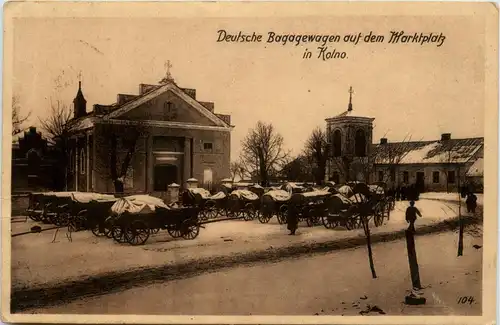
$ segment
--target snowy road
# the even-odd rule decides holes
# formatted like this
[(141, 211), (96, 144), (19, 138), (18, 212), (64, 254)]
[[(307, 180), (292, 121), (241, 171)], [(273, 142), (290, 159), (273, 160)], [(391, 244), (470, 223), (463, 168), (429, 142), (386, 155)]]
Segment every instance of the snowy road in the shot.
[[(144, 246), (133, 247), (126, 244), (119, 244), (108, 238), (96, 238), (89, 231), (73, 233), (71, 242), (65, 237), (65, 230), (59, 230), (55, 243), (51, 242), (54, 236), (55, 230), (12, 238), (12, 283), (15, 288), (31, 287), (72, 280), (77, 280), (83, 277), (105, 272), (113, 272), (140, 267), (164, 265), (185, 262), (198, 258), (235, 254), (305, 243), (313, 243), (364, 236), (362, 230), (347, 231), (341, 228), (333, 230), (326, 229), (322, 226), (310, 228), (301, 223), (298, 236), (287, 236), (286, 226), (278, 224), (275, 218), (268, 224), (261, 224), (257, 221), (228, 221), (210, 224), (200, 231), (199, 237), (191, 241), (173, 239), (165, 232), (152, 236)], [(417, 228), (457, 216), (457, 208), (453, 204), (431, 200), (422, 200), (417, 203), (424, 217), (418, 220)], [(373, 234), (399, 231), (407, 226), (403, 216), (408, 202), (397, 202), (396, 209), (391, 214), (391, 219), (382, 226), (372, 230)], [(19, 233), (29, 230), (33, 222), (12, 223), (12, 233)]]
[[(272, 264), (260, 264), (249, 267), (238, 267), (205, 274), (181, 280), (160, 283), (92, 298), (78, 300), (69, 304), (29, 311), (36, 313), (135, 314), (262, 315), (359, 315), (368, 304), (377, 306), (389, 315), (479, 315), (481, 311), (481, 285), (482, 249), (471, 248), (473, 244), (482, 245), (481, 238), (466, 236), (464, 256), (456, 258), (457, 235), (449, 232), (436, 235), (419, 236), (416, 240), (421, 279), (427, 301), (425, 306), (412, 307), (401, 304), (410, 284), (406, 246), (404, 240), (373, 245), (373, 252), (378, 279), (372, 279), (368, 263), (366, 248), (362, 247), (311, 257), (288, 260)], [(457, 304), (458, 296), (473, 296), (475, 300), (472, 304)]]

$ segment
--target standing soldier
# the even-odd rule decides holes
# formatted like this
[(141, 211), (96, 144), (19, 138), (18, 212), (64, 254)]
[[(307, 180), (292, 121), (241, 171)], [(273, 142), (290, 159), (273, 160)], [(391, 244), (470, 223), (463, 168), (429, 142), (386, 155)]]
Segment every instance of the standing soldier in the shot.
[(406, 222), (410, 224), (408, 228), (409, 231), (415, 232), (415, 228), (414, 224), (417, 218), (417, 214), (419, 217), (423, 217), (422, 216), (419, 210), (414, 206), (415, 202), (414, 201), (410, 201), (410, 206), (407, 208), (406, 213)]
[(475, 210), (477, 206), (477, 198), (475, 194), (473, 193), (469, 193), (466, 200), (467, 210), (470, 214), (470, 212), (475, 213)]
[(298, 227), (298, 212), (295, 206), (295, 204), (291, 203), (293, 204), (290, 204), (288, 209), (286, 218), (287, 220), (287, 228), (290, 232), (289, 236), (290, 235), (295, 235), (295, 233)]

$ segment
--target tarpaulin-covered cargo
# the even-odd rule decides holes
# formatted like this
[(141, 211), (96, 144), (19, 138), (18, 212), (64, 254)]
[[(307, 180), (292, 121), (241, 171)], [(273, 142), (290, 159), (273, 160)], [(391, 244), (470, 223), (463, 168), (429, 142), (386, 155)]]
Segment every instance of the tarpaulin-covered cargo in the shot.
[(284, 190), (276, 189), (278, 190), (271, 190), (264, 194), (263, 197), (265, 199), (269, 198), (275, 201), (280, 202), (284, 202), (288, 201), (291, 197), (291, 194), (288, 192)]
[(115, 201), (119, 199), (112, 195), (111, 195), (95, 193), (81, 192), (76, 192), (72, 194), (72, 199), (77, 202), (80, 203), (88, 203), (92, 201), (101, 202)]
[(170, 209), (161, 199), (147, 195), (135, 195), (126, 197), (120, 199), (112, 205), (111, 210), (113, 214), (117, 215), (121, 215), (126, 212), (133, 214), (147, 214), (155, 212), (157, 208)]
[(236, 191), (231, 192), (231, 197), (236, 198), (247, 201), (255, 201), (259, 199), (258, 195), (248, 190), (234, 190)]

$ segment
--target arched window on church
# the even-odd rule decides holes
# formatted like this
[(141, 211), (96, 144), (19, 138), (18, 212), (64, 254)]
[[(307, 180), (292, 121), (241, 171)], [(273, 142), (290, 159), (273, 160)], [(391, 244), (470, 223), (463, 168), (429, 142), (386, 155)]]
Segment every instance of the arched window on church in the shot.
[(342, 140), (341, 131), (339, 130), (335, 130), (333, 134), (333, 156), (336, 157), (340, 157), (342, 154)]
[(360, 129), (356, 131), (355, 140), (355, 155), (358, 157), (365, 157), (366, 155), (366, 139), (365, 132)]
[(84, 147), (80, 149), (79, 162), (80, 172), (81, 174), (85, 174), (86, 170), (86, 159)]

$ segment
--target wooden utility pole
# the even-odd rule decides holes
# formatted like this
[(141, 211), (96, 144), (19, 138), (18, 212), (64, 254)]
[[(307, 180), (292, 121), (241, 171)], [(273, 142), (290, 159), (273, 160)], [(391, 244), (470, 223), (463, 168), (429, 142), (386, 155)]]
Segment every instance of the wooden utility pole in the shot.
[(372, 278), (377, 278), (376, 272), (375, 270), (373, 257), (371, 245), (371, 236), (369, 227), (368, 223), (369, 223), (368, 219), (365, 215), (361, 215), (361, 219), (366, 237), (367, 243), (368, 255), (369, 259), (369, 263), (372, 275)]
[(458, 199), (459, 227), (459, 232), (458, 247), (457, 256), (463, 256), (463, 246), (464, 226), (463, 219), (461, 215), (461, 201), (460, 180), (460, 167), (458, 170)]
[(413, 231), (409, 230), (405, 230), (406, 239), (407, 247), (408, 258), (412, 283), (413, 288), (421, 289), (421, 285), (420, 280), (418, 264), (415, 245), (414, 235)]
[(412, 284), (412, 290), (411, 294), (405, 297), (405, 303), (411, 305), (421, 305), (426, 303), (426, 299), (421, 295), (420, 291), (422, 288), (420, 280), (419, 271), (415, 246), (414, 232), (410, 230), (405, 230), (408, 258), (411, 278)]

